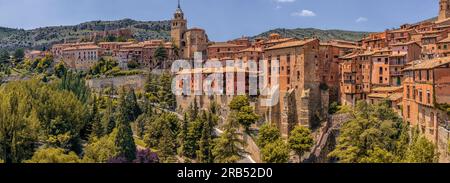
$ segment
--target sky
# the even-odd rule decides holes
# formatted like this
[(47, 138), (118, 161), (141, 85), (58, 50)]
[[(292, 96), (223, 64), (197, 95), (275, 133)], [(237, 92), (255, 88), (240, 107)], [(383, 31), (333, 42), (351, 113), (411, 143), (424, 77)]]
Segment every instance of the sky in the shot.
[[(397, 27), (406, 23), (413, 23), (437, 16), (439, 0), (181, 0), (181, 6), (187, 19), (189, 27), (200, 27), (206, 30), (210, 39), (214, 41), (223, 41), (244, 36), (252, 36), (276, 28), (305, 28), (336, 29), (374, 32)], [(72, 25), (94, 20), (117, 20), (127, 18), (148, 21), (171, 19), (177, 6), (177, 0), (0, 0), (0, 26), (14, 28), (30, 29), (47, 26)]]

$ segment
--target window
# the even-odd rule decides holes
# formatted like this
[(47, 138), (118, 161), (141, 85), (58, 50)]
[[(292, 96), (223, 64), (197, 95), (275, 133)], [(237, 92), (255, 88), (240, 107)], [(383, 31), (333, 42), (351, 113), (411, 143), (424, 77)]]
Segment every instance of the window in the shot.
[(408, 104), (407, 109), (407, 118), (410, 119), (411, 117), (411, 108)]
[(423, 94), (422, 90), (419, 90), (418, 94), (419, 96), (419, 101), (422, 102), (423, 100)]
[(382, 75), (383, 73), (383, 67), (380, 67), (379, 70), (379, 74)]
[(383, 77), (380, 77), (379, 83), (383, 83)]
[(411, 90), (410, 92), (410, 86), (407, 86), (407, 91), (406, 89), (407, 95), (407, 99), (410, 99), (410, 94)]
[(430, 79), (430, 70), (427, 70), (426, 74), (426, 78), (428, 82)]
[(430, 104), (431, 104), (431, 95), (430, 90), (427, 90), (427, 103)]
[(287, 65), (290, 65), (291, 57), (291, 55), (289, 53), (287, 56)]

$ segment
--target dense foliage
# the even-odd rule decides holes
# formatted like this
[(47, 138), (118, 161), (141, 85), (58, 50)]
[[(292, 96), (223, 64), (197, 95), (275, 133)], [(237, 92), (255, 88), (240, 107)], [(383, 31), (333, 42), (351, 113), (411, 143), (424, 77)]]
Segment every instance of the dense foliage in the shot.
[(409, 134), (409, 129), (404, 124), (400, 117), (391, 109), (387, 103), (381, 103), (377, 105), (370, 105), (364, 102), (359, 102), (352, 112), (352, 119), (344, 124), (338, 139), (338, 144), (335, 150), (328, 155), (337, 159), (341, 162), (346, 163), (381, 163), (404, 162), (419, 162), (423, 163), (430, 162), (435, 162), (436, 148), (431, 142), (422, 137), (416, 137), (410, 138)]

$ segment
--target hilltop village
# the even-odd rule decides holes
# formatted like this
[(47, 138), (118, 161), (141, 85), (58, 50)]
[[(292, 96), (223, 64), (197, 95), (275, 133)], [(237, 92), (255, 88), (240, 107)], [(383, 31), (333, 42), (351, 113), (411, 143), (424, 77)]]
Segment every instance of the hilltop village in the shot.
[[(333, 40), (325, 42), (313, 37), (303, 39), (284, 37), (278, 34), (254, 39), (243, 37), (225, 42), (214, 42), (208, 39), (207, 31), (200, 28), (188, 28), (188, 22), (182, 9), (179, 5), (174, 14), (171, 24), (171, 40), (150, 40), (139, 42), (132, 40), (93, 42), (77, 42), (54, 44), (49, 51), (28, 51), (25, 57), (31, 61), (51, 54), (56, 62), (61, 62), (68, 68), (80, 71), (88, 71), (102, 59), (107, 58), (116, 60), (121, 69), (128, 70), (132, 67), (144, 70), (169, 69), (175, 60), (193, 60), (196, 53), (201, 53), (204, 59), (219, 61), (225, 66), (227, 60), (258, 61), (264, 60), (268, 66), (274, 60), (279, 61), (279, 104), (271, 107), (260, 106), (258, 101), (263, 97), (253, 97), (251, 103), (257, 114), (263, 117), (253, 127), (257, 129), (263, 123), (270, 122), (280, 130), (282, 137), (289, 138), (292, 131), (298, 125), (307, 127), (314, 131), (321, 129), (326, 122), (332, 120), (330, 109), (335, 103), (344, 106), (356, 106), (359, 101), (365, 101), (370, 104), (385, 102), (409, 125), (416, 128), (430, 141), (437, 146), (442, 160), (448, 162), (448, 144), (450, 135), (450, 0), (440, 0), (438, 20), (418, 23), (401, 25), (400, 28), (371, 34), (357, 42), (341, 40)], [(228, 112), (226, 108), (233, 98), (226, 96), (177, 96), (177, 110), (184, 110), (194, 103), (202, 108), (207, 108), (214, 102), (220, 105), (224, 113)], [(214, 73), (206, 68), (202, 70), (184, 70), (174, 75), (188, 75), (201, 74), (204, 78)], [(105, 37), (126, 37), (126, 30), (106, 33)], [(242, 72), (248, 74), (247, 70), (232, 69), (237, 73)], [(268, 81), (271, 77), (270, 66), (266, 75)], [(166, 53), (163, 58), (157, 57), (160, 52)], [(249, 83), (241, 83), (248, 89)], [(126, 79), (122, 84), (129, 84)], [(143, 84), (132, 84), (136, 87)], [(193, 85), (195, 83), (182, 83)]]

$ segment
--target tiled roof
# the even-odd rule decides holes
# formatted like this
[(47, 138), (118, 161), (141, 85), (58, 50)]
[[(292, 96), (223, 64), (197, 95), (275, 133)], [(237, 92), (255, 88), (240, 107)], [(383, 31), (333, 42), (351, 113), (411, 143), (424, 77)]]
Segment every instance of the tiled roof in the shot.
[(315, 39), (306, 39), (308, 40), (292, 41), (291, 41), (283, 43), (267, 48), (266, 50), (271, 50), (276, 49), (287, 48), (291, 47), (302, 46), (312, 41), (317, 40)]
[(211, 45), (207, 47), (209, 48), (215, 48), (230, 47), (243, 47), (243, 45), (231, 44), (232, 43), (222, 42), (218, 42), (214, 43)]
[(296, 38), (281, 38), (279, 39), (269, 40), (263, 43), (266, 43), (264, 44), (278, 43), (290, 41), (296, 40)]
[(450, 43), (450, 37), (448, 37), (438, 42), (439, 43)]
[(77, 46), (69, 47), (63, 50), (66, 51), (81, 50), (90, 50), (95, 49), (99, 49), (101, 48), (95, 45), (85, 45), (83, 46)]
[(404, 71), (411, 70), (429, 69), (432, 69), (450, 63), (450, 57), (441, 57), (443, 58), (438, 58), (427, 60), (423, 60), (415, 61), (413, 65), (404, 69)]
[(398, 43), (391, 44), (391, 46), (404, 46), (414, 44), (416, 44), (420, 46), (420, 44), (414, 41), (408, 41), (410, 42)]
[(381, 87), (373, 88), (372, 91), (377, 92), (393, 92), (403, 89), (403, 87), (401, 86), (397, 87)]
[(262, 52), (262, 48), (256, 47), (252, 47), (248, 48), (240, 51), (243, 52)]

